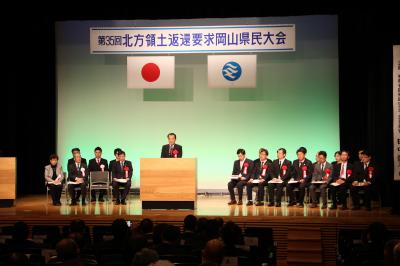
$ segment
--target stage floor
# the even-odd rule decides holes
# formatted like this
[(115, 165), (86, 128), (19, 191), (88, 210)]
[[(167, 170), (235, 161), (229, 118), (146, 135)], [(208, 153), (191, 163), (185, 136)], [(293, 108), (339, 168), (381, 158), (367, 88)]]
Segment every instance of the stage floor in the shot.
[(53, 206), (50, 201), (47, 201), (45, 195), (35, 195), (18, 198), (15, 207), (7, 208), (0, 208), (0, 216), (2, 220), (31, 219), (39, 218), (44, 219), (48, 218), (65, 219), (69, 220), (74, 218), (91, 219), (104, 219), (108, 220), (120, 217), (132, 219), (139, 219), (146, 217), (158, 220), (172, 220), (176, 221), (182, 219), (189, 214), (193, 214), (197, 216), (224, 217), (224, 219), (237, 220), (246, 220), (263, 221), (280, 218), (294, 218), (298, 219), (302, 218), (308, 220), (322, 222), (326, 220), (332, 221), (333, 219), (346, 220), (350, 218), (355, 219), (365, 219), (369, 220), (383, 218), (397, 219), (400, 217), (391, 215), (389, 208), (381, 208), (375, 205), (372, 211), (360, 210), (355, 211), (349, 210), (344, 211), (305, 207), (301, 208), (294, 206), (288, 208), (286, 203), (282, 203), (282, 207), (254, 206), (246, 206), (246, 200), (243, 205), (226, 205), (230, 198), (227, 196), (207, 196), (199, 195), (197, 201), (195, 210), (159, 210), (154, 209), (150, 210), (141, 208), (141, 202), (138, 195), (130, 195), (126, 205), (115, 205), (115, 202), (103, 202), (89, 203), (85, 206), (69, 206), (64, 196), (62, 198), (62, 206)]

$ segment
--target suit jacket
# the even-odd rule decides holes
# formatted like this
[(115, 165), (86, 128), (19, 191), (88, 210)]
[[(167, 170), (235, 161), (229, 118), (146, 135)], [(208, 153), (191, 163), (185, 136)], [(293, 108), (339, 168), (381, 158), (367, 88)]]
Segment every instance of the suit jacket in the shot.
[(112, 166), (111, 173), (112, 171), (112, 177), (115, 178), (121, 179), (126, 178), (125, 172), (123, 168), (126, 167), (128, 167), (128, 179), (130, 179), (132, 178), (133, 170), (132, 163), (129, 161), (125, 160), (124, 163), (123, 167), (121, 169), (121, 165), (120, 162), (115, 162)]
[[(332, 182), (334, 182), (338, 179), (340, 179), (340, 173), (342, 165), (342, 163), (338, 163), (340, 164), (335, 164), (333, 167), (333, 171)], [(349, 175), (346, 173), (346, 177), (345, 181), (350, 183), (353, 181), (354, 173), (353, 165), (351, 163), (347, 162), (347, 167), (346, 172), (351, 169), (351, 175)]]
[[(237, 175), (241, 174), (242, 176), (242, 177), (246, 178), (246, 181), (249, 180), (252, 174), (253, 168), (253, 161), (249, 159), (246, 158), (243, 164), (243, 166), (244, 167), (240, 168), (240, 161), (238, 160), (235, 161), (233, 165), (232, 175)], [(244, 170), (245, 172), (245, 164), (247, 164), (247, 169), (245, 174)]]
[[(291, 169), (292, 165), (291, 161), (290, 161), (285, 158), (283, 162), (281, 167), (279, 167), (279, 159), (274, 160), (272, 164), (271, 175), (271, 179), (273, 178), (277, 178), (280, 176), (283, 181), (286, 182), (290, 179), (291, 175)], [(283, 175), (283, 172), (282, 167), (285, 166), (287, 167), (285, 175)]]
[(305, 158), (304, 162), (300, 165), (298, 159), (294, 160), (292, 165), (291, 178), (298, 181), (302, 179), (303, 179), (303, 172), (302, 167), (305, 166), (307, 167), (306, 174), (306, 178), (305, 178), (307, 182), (310, 182), (311, 180), (312, 175), (313, 171), (313, 163), (309, 160)]
[(262, 178), (262, 179), (267, 180), (271, 177), (270, 176), (272, 161), (269, 159), (268, 158), (264, 165), (267, 167), (265, 171), (265, 175), (262, 176), (263, 170), (260, 159), (257, 159), (253, 161), (253, 171), (251, 177), (253, 179), (257, 179), (261, 176)]
[[(81, 162), (80, 165), (80, 169), (77, 169), (75, 162), (73, 164), (69, 164), (68, 167), (68, 181), (75, 181), (76, 176), (77, 177), (80, 178), (84, 178), (85, 182), (87, 182), (89, 173), (88, 170), (87, 166), (86, 164)], [(84, 176), (83, 173), (81, 170), (83, 168), (85, 170), (84, 172), (85, 174)]]
[[(161, 158), (173, 158), (175, 157), (171, 150), (171, 155), (169, 152), (169, 144), (167, 144), (162, 146), (161, 154)], [(173, 150), (175, 150), (179, 153), (177, 153), (177, 158), (182, 158), (182, 146), (177, 144), (174, 144), (174, 146)]]
[(97, 165), (96, 158), (92, 158), (94, 159), (89, 160), (89, 163), (88, 168), (89, 172), (97, 171), (101, 171), (100, 165), (104, 165), (104, 171), (109, 171), (108, 164), (107, 160), (103, 158), (100, 159), (100, 163), (98, 164)]
[(312, 181), (321, 181), (326, 175), (326, 170), (329, 169), (330, 171), (330, 173), (327, 182), (328, 184), (332, 182), (332, 178), (333, 174), (332, 165), (328, 162), (326, 161), (325, 163), (324, 170), (321, 169), (321, 165), (322, 164), (318, 163), (314, 166), (314, 168), (312, 176)]
[[(45, 165), (45, 170), (44, 174), (45, 182), (53, 182), (54, 180), (52, 179), (53, 175), (53, 170), (50, 164), (46, 166)], [(61, 176), (61, 180), (60, 181), (62, 182), (64, 178), (64, 175), (61, 164), (57, 163), (56, 168), (56, 173), (57, 177), (60, 176)]]
[[(362, 163), (357, 164), (354, 168), (355, 173), (354, 177), (354, 181), (364, 182), (364, 180), (370, 182), (372, 183), (370, 184), (375, 184), (376, 180), (377, 173), (376, 170), (376, 166), (374, 162), (370, 161), (370, 162), (366, 168), (364, 170), (364, 164)], [(371, 169), (371, 178), (369, 172)]]
[[(68, 161), (67, 166), (71, 165), (69, 164), (74, 164), (75, 163), (74, 158), (70, 158)], [(87, 162), (85, 158), (81, 158), (81, 163), (85, 163), (83, 164), (87, 165)]]

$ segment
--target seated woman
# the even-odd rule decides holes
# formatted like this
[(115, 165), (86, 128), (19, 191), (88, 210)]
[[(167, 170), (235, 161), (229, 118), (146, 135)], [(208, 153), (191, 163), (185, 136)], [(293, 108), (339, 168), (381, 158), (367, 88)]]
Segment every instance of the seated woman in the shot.
[(61, 206), (60, 197), (61, 199), (62, 186), (62, 182), (64, 177), (61, 164), (58, 163), (58, 157), (56, 154), (52, 154), (49, 158), (50, 164), (46, 166), (45, 167), (45, 171), (44, 176), (46, 185), (49, 187), (49, 191), (51, 195), (54, 207), (55, 206)]

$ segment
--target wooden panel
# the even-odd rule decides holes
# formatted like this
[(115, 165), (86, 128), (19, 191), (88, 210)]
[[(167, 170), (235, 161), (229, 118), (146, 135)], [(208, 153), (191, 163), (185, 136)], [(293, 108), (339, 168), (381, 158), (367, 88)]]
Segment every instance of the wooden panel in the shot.
[(0, 157), (0, 200), (5, 199), (10, 199), (15, 200), (16, 196), (16, 158), (14, 157)]
[(143, 201), (196, 201), (197, 187), (197, 180), (196, 159), (190, 158), (143, 158), (140, 162), (140, 199)]

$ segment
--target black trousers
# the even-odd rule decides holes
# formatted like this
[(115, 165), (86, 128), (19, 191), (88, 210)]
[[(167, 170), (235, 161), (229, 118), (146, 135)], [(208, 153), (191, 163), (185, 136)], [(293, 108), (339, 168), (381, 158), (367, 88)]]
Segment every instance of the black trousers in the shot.
[(268, 183), (269, 203), (274, 203), (274, 192), (276, 188), (276, 201), (277, 203), (281, 203), (282, 192), (285, 185), (285, 183), (283, 182), (281, 183)]
[[(114, 181), (112, 183), (114, 197), (115, 197), (117, 201), (125, 201), (130, 189), (131, 185), (131, 180), (129, 180), (125, 183)], [(118, 188), (122, 187), (125, 189), (120, 189)]]
[(84, 181), (84, 183), (78, 184), (70, 184), (68, 185), (68, 189), (72, 202), (77, 202), (79, 198), (77, 191), (75, 191), (75, 188), (79, 187), (81, 188), (80, 193), (82, 197), (82, 202), (84, 202), (86, 197), (87, 189), (87, 185)]
[(231, 180), (228, 184), (228, 190), (230, 194), (230, 197), (232, 201), (235, 200), (234, 190), (235, 186), (238, 190), (238, 193), (239, 201), (242, 201), (243, 191), (244, 186), (246, 186), (247, 182), (248, 181), (240, 180), (242, 181), (236, 180)]
[(359, 207), (360, 205), (360, 192), (363, 191), (364, 193), (364, 204), (366, 208), (371, 207), (371, 185), (367, 185), (369, 186), (351, 186), (350, 191), (352, 199), (353, 204), (355, 207)]
[(310, 190), (310, 194), (312, 201), (312, 203), (317, 203), (318, 201), (317, 197), (317, 193), (316, 191), (318, 187), (319, 187), (321, 195), (323, 205), (327, 205), (327, 184), (325, 183), (323, 184), (311, 184), (309, 190)]
[(95, 201), (96, 197), (96, 192), (99, 191), (99, 199), (102, 199), (104, 195), (104, 190), (91, 190), (91, 199), (94, 199)]
[(47, 184), (49, 185), (47, 185), (49, 188), (49, 192), (52, 198), (52, 202), (55, 203), (60, 203), (60, 201), (62, 190), (62, 185)]
[(256, 197), (256, 201), (262, 202), (263, 200), (264, 202), (264, 191), (266, 183), (266, 181), (265, 181), (261, 183), (255, 183), (255, 184), (248, 182), (246, 186), (247, 192), (247, 197), (249, 201), (252, 201), (252, 189), (253, 187), (257, 187), (258, 188)]
[(337, 206), (338, 202), (337, 200), (339, 199), (339, 203), (342, 204), (347, 207), (346, 196), (347, 198), (347, 190), (348, 190), (350, 186), (349, 182), (346, 182), (338, 186), (336, 186), (330, 185), (329, 187), (332, 194), (332, 204), (333, 206)]
[[(309, 187), (310, 185), (310, 183), (306, 181), (302, 182), (304, 183), (297, 182), (299, 183), (293, 183), (287, 184), (287, 193), (289, 197), (289, 203), (296, 203), (296, 202), (301, 204), (304, 203), (305, 191), (305, 189)], [(299, 189), (299, 198), (297, 201), (296, 199), (294, 191), (295, 187)]]

